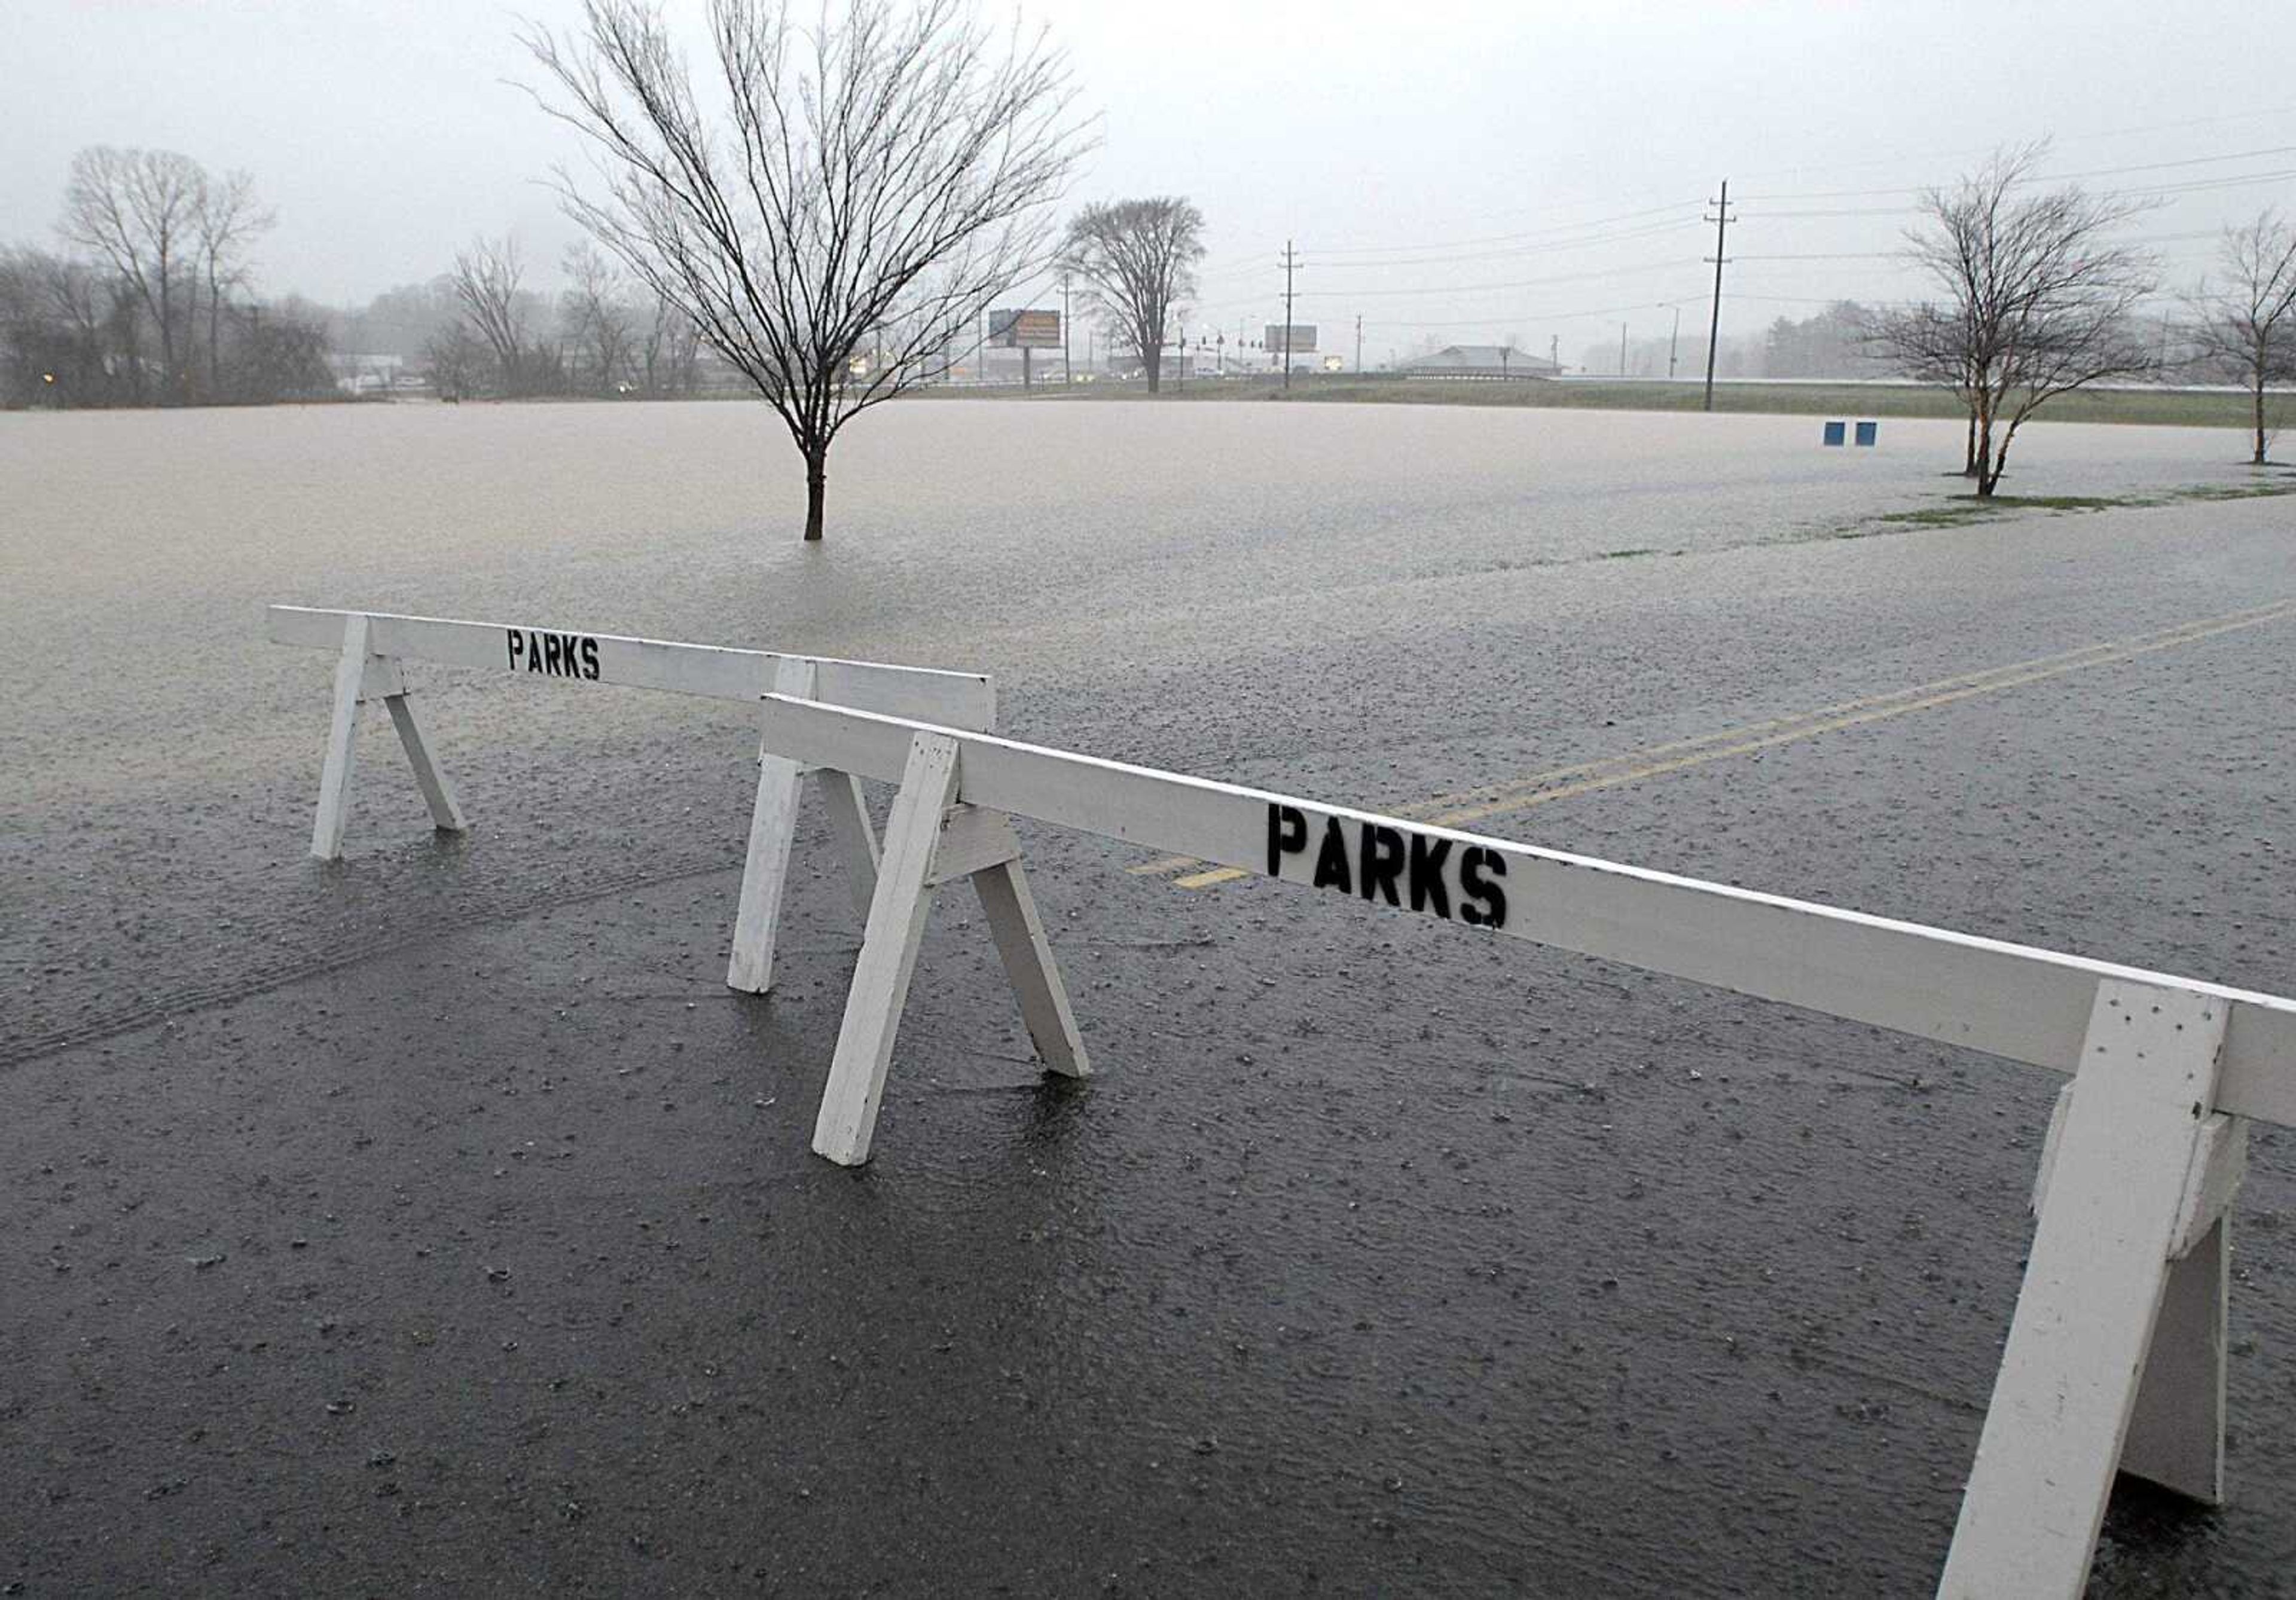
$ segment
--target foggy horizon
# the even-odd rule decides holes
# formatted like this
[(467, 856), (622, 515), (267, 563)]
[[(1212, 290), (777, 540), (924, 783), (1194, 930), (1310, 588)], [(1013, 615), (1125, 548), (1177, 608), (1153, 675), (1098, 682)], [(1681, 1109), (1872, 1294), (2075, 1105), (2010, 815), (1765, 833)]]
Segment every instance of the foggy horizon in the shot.
[[(1282, 318), (1280, 252), (1290, 239), (1301, 257), (1296, 321), (1321, 325), (1325, 351), (1350, 347), (1360, 315), (1367, 365), (1432, 343), (1515, 341), (1539, 357), (1557, 340), (1566, 363), (1628, 331), (1637, 347), (1708, 314), (1715, 185), (1728, 179), (1734, 212), (1721, 323), (1726, 339), (1845, 299), (1884, 301), (1922, 292), (1898, 251), (1919, 187), (1948, 184), (1998, 146), (2052, 137), (2045, 176), (2160, 201), (2126, 233), (2162, 258), (2165, 303), (2204, 275), (2221, 229), (2280, 201), (2296, 168), (2296, 109), (2269, 53), (2234, 48), (2252, 15), (2220, 6), (2175, 22), (2138, 8), (2052, 5), (2005, 13), (1957, 5), (1900, 13), (1804, 6), (1754, 16), (1662, 6), (1597, 20), (1458, 6), (1419, 10), (1407, 29), (1367, 5), (1315, 15), (1172, 4), (1150, 17), (1049, 0), (1018, 13), (1070, 54), (1078, 101), (1099, 138), (1063, 203), (1167, 193), (1193, 199), (1208, 220), (1192, 324), (1252, 335)], [(535, 289), (555, 288), (561, 251), (581, 236), (544, 180), (562, 160), (583, 175), (578, 141), (520, 88), (540, 78), (515, 37), (522, 16), (562, 31), (579, 18), (570, 0), (517, 9), (420, 0), (381, 16), (335, 4), (296, 7), (34, 4), (12, 19), (19, 54), (4, 117), (14, 160), (0, 176), (0, 244), (53, 246), (71, 155), (94, 144), (178, 150), (216, 172), (246, 168), (279, 222), (254, 252), (257, 293), (357, 310), (386, 290), (434, 280), (476, 234), (515, 236)], [(669, 8), (693, 44), (698, 4)], [(1015, 297), (1056, 305), (1044, 286)]]

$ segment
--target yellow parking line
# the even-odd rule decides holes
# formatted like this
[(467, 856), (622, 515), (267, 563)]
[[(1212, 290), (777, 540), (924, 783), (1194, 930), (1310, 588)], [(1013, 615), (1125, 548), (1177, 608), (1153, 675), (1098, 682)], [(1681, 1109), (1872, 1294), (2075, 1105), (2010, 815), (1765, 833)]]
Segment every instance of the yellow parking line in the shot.
[[(2284, 600), (2179, 625), (2159, 632), (2088, 646), (1671, 742), (1624, 756), (1578, 763), (1521, 779), (1396, 808), (1392, 815), (1452, 827), (1759, 751), (2134, 658), (2296, 615), (2296, 600)], [(1250, 875), (1234, 868), (1194, 873), (1174, 881), (1179, 888), (1201, 889)], [(1201, 865), (1193, 859), (1177, 857), (1129, 870), (1146, 873)]]
[(1182, 856), (1169, 856), (1125, 868), (1128, 873), (1137, 875), (1158, 875), (1200, 865), (1195, 857)]

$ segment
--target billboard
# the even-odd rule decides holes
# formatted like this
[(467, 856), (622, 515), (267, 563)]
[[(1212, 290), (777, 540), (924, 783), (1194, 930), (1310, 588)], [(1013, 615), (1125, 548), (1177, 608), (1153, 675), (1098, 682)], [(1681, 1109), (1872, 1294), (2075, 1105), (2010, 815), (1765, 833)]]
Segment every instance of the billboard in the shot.
[[(1288, 350), (1293, 355), (1316, 352), (1317, 330), (1316, 324), (1291, 324)], [(1280, 354), (1286, 349), (1284, 324), (1265, 324), (1265, 349)]]
[(997, 348), (1059, 349), (1062, 343), (1060, 312), (1049, 309), (992, 309), (989, 313), (989, 342)]

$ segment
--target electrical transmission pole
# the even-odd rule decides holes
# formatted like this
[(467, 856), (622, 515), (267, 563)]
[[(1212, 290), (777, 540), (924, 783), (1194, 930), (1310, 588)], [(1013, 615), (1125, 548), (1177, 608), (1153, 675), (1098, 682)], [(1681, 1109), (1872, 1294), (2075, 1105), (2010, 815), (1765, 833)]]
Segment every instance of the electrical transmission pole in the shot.
[(1359, 376), (1362, 372), (1362, 342), (1363, 317), (1359, 313), (1356, 318), (1356, 337), (1355, 372)]
[(1731, 221), (1727, 196), (1727, 182), (1726, 178), (1721, 185), (1719, 199), (1712, 202), (1717, 208), (1714, 216), (1703, 219), (1714, 222), (1718, 227), (1716, 255), (1711, 260), (1716, 268), (1710, 328), (1710, 343), (1705, 381), (1703, 409), (1710, 414), (1712, 408), (1716, 357), (1718, 340), (1718, 322), (1724, 266), (1727, 258), (1724, 250), (1727, 226)]
[(1292, 242), (1287, 240), (1283, 263), (1285, 275), (1284, 302), (1285, 315), (1282, 342), (1283, 355), (1283, 387), (1287, 392), (1290, 388), (1293, 307), (1294, 295), (1293, 276), (1297, 264), (1296, 256)]

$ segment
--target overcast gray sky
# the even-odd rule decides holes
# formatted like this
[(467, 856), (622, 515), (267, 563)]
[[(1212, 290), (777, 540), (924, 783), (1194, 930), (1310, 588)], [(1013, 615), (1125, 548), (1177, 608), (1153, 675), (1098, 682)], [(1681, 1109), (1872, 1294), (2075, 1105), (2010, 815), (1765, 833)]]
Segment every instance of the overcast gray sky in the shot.
[[(1290, 236), (1304, 259), (1299, 320), (1322, 324), (1324, 349), (1349, 348), (1360, 314), (1369, 361), (1423, 340), (1560, 341), (1566, 359), (1628, 324), (1636, 339), (1704, 318), (1712, 238), (1699, 212), (1725, 176), (1738, 204), (1723, 325), (1743, 332), (1839, 297), (1890, 298), (1913, 286), (1890, 255), (1915, 185), (1948, 180), (1999, 143), (2054, 134), (2053, 168), (2100, 188), (2174, 187), (2164, 208), (2138, 225), (2183, 280), (2207, 267), (2216, 228), (2269, 203), (2296, 212), (2296, 96), (2287, 14), (2268, 5), (2132, 4), (1597, 4), (1135, 3), (1035, 0), (1021, 9), (1066, 47), (1102, 137), (1074, 197), (1184, 193), (1206, 212), (1210, 249), (1195, 317), (1234, 332), (1280, 317), (1278, 254)], [(514, 231), (545, 287), (572, 229), (536, 181), (574, 146), (509, 80), (535, 78), (512, 37), (521, 13), (562, 27), (577, 13), (569, 0), (499, 6), (480, 0), (4, 0), (0, 26), (0, 242), (49, 242), (73, 151), (95, 143), (175, 148), (215, 168), (249, 168), (281, 220), (258, 253), (261, 287), (344, 304), (436, 275), (472, 234)]]

